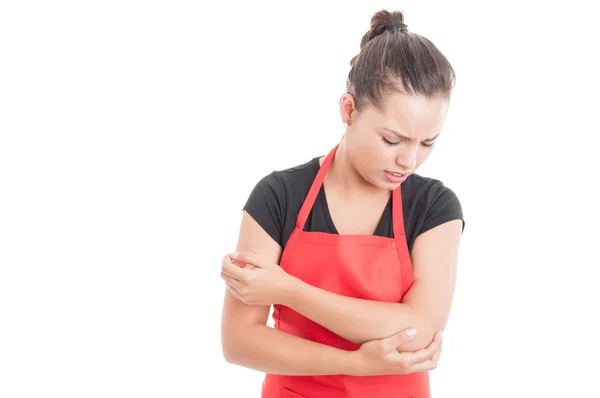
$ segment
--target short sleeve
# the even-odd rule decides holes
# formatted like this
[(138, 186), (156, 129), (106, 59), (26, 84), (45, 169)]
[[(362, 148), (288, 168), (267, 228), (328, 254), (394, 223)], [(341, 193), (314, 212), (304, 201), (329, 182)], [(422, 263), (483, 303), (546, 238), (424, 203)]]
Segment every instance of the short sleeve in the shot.
[(251, 192), (243, 208), (273, 239), (281, 245), (282, 239), (282, 232), (285, 209), (285, 192), (283, 186), (274, 172), (260, 179)]
[(459, 219), (463, 221), (463, 226), (462, 230), (464, 231), (465, 225), (462, 206), (455, 192), (441, 183), (439, 183), (429, 192), (428, 199), (428, 203), (426, 216), (422, 226), (417, 235), (419, 235), (446, 222)]

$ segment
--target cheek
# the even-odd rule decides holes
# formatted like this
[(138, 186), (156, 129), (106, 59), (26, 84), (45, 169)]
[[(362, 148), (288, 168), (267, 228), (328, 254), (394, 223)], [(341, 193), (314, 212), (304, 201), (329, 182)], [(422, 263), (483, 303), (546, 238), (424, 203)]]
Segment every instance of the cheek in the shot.
[(387, 170), (395, 168), (396, 162), (398, 155), (398, 148), (387, 145), (384, 142), (376, 141), (368, 146), (363, 153), (363, 159), (361, 159), (364, 170), (370, 173), (378, 173), (382, 170)]
[(373, 169), (379, 169), (381, 164), (385, 164), (388, 159), (391, 156), (391, 152), (381, 140), (376, 137), (366, 137), (354, 137), (348, 140), (348, 146), (350, 150), (353, 164), (359, 169), (364, 172)]
[(421, 165), (421, 164), (425, 162), (431, 153), (431, 149), (427, 149), (423, 150), (420, 150), (417, 155), (417, 161), (416, 159), (417, 167)]
[(368, 140), (368, 142), (364, 142), (362, 147), (361, 152), (364, 158), (363, 162), (369, 165), (373, 165), (371, 167), (387, 163), (389, 160), (394, 158), (394, 148), (389, 146), (382, 142), (381, 138), (376, 137), (376, 138)]
[(349, 133), (346, 138), (346, 142), (347, 148), (351, 151), (355, 158), (367, 155), (376, 150), (376, 143), (370, 135), (365, 132), (359, 131), (352, 131), (350, 135)]

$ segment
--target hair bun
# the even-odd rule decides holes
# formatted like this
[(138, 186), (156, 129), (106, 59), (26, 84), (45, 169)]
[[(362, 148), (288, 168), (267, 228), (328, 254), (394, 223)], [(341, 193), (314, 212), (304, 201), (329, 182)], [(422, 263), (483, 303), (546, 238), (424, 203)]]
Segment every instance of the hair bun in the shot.
[(402, 30), (407, 30), (408, 27), (409, 26), (402, 22), (394, 22), (387, 28), (391, 29), (395, 29), (398, 28)]
[(395, 11), (391, 12), (384, 9), (377, 12), (371, 17), (370, 25), (370, 29), (363, 37), (361, 41), (361, 48), (371, 40), (387, 31), (398, 29), (406, 31), (408, 26), (404, 22), (404, 14), (400, 11)]
[(378, 106), (386, 92), (396, 90), (431, 98), (441, 96), (449, 98), (455, 81), (455, 75), (451, 64), (441, 51), (429, 40), (421, 35), (408, 33), (408, 27), (404, 21), (403, 11), (390, 11), (383, 9), (371, 15), (370, 28), (362, 37), (359, 53), (350, 60), (350, 69), (347, 79), (346, 90), (354, 96), (357, 111), (368, 103)]
[[(408, 26), (404, 22), (404, 14), (400, 11), (395, 11), (391, 12), (384, 9), (377, 12), (371, 17), (370, 26), (370, 30), (363, 35), (360, 44), (361, 51), (367, 43), (387, 31), (393, 31), (397, 29), (404, 32), (408, 31)], [(359, 55), (355, 55), (350, 62), (350, 66), (354, 65)]]

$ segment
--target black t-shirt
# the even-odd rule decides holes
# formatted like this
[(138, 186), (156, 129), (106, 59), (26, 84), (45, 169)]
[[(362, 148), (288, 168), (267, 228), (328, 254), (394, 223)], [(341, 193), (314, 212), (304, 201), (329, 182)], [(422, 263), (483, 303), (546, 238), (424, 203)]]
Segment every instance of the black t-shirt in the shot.
[[(295, 227), (298, 214), (320, 167), (318, 156), (305, 163), (283, 170), (274, 171), (261, 179), (255, 186), (243, 207), (280, 246), (284, 248)], [(401, 185), (403, 213), (407, 243), (410, 252), (417, 236), (445, 222), (461, 218), (465, 226), (461, 205), (455, 193), (440, 181), (415, 174), (411, 174)], [(337, 233), (328, 209), (323, 185), (320, 190), (303, 230), (333, 234)], [(374, 234), (375, 235), (393, 238), (392, 209), (391, 195)]]

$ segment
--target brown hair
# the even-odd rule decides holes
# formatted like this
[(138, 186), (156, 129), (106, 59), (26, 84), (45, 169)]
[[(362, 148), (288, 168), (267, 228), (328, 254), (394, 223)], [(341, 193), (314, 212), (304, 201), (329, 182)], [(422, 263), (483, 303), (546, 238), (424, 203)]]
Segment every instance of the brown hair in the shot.
[(407, 27), (404, 23), (404, 14), (399, 11), (390, 12), (386, 10), (381, 10), (373, 15), (370, 23), (371, 29), (362, 37), (359, 54), (352, 58), (350, 62), (351, 67), (347, 80), (347, 91), (354, 96), (356, 109), (359, 111), (366, 103), (370, 103), (379, 108), (383, 96), (393, 90), (406, 92), (412, 94), (423, 95), (429, 98), (438, 97), (444, 97), (449, 98), (455, 81), (455, 73), (449, 61), (431, 41), (420, 35), (409, 32)]

